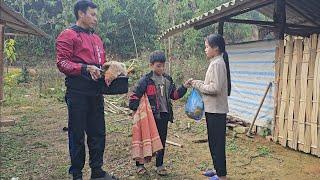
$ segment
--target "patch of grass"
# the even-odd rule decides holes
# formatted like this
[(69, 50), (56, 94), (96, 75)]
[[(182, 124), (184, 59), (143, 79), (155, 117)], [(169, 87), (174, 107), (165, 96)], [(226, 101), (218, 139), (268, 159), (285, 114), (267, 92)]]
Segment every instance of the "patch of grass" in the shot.
[(56, 176), (61, 178), (62, 177), (66, 177), (68, 174), (69, 165), (61, 165), (57, 167), (55, 175)]
[(257, 148), (259, 155), (264, 156), (269, 156), (271, 153), (271, 151), (268, 147), (264, 146), (258, 146)]
[(36, 149), (39, 148), (48, 148), (49, 146), (49, 144), (45, 142), (36, 142), (31, 145), (32, 147), (32, 148)]
[[(194, 129), (193, 132), (199, 134), (206, 134), (207, 130), (206, 124), (201, 122), (203, 122), (202, 120), (199, 122), (194, 121), (196, 120), (192, 120), (190, 124), (191, 125), (191, 129)], [(192, 128), (193, 127), (195, 128)]]
[(28, 146), (29, 139), (33, 139), (35, 137), (39, 136), (40, 132), (37, 130), (29, 126), (30, 124), (29, 120), (27, 116), (22, 116), (15, 126), (11, 127), (8, 131), (0, 134), (1, 138), (1, 147), (0, 155), (1, 167), (1, 171), (3, 171), (0, 176), (0, 179), (9, 179), (12, 177), (20, 177), (24, 175), (39, 171), (38, 167), (37, 162), (41, 154), (33, 151), (32, 148), (37, 147), (35, 148), (40, 148), (48, 147), (48, 145), (44, 143), (40, 142), (36, 142), (31, 145), (31, 149), (29, 144)]
[(226, 141), (226, 151), (233, 152), (235, 152), (239, 151), (239, 148), (236, 141), (236, 137), (234, 135), (231, 139), (227, 138)]
[(10, 87), (4, 86), (4, 93), (5, 97), (4, 106), (13, 107), (13, 106), (17, 107), (26, 104), (28, 104), (28, 99), (25, 95), (27, 94), (27, 90), (25, 88), (18, 86)]
[(41, 98), (53, 98), (57, 100), (59, 102), (64, 102), (65, 100), (64, 101), (65, 93), (66, 89), (62, 86), (60, 87), (54, 87), (48, 88), (44, 90), (43, 89), (40, 95)]
[(0, 179), (8, 179), (12, 177), (18, 177), (25, 171), (21, 169), (24, 167), (24, 163), (20, 163), (28, 158), (29, 158), (26, 154), (27, 149), (25, 149), (24, 143), (19, 139), (6, 133), (1, 133), (1, 148), (0, 155), (1, 167), (1, 171), (4, 173), (0, 173)]
[(260, 136), (265, 137), (271, 134), (271, 128), (267, 128), (263, 127), (261, 131), (259, 133)]
[(227, 140), (227, 143), (226, 150), (232, 152), (236, 152), (240, 149), (239, 148), (236, 143), (236, 142), (232, 140), (233, 141), (229, 141), (229, 143)]
[(12, 127), (10, 131), (15, 135), (21, 137), (27, 136), (28, 137), (36, 137), (40, 135), (40, 131), (39, 130), (34, 128), (35, 127), (30, 126), (30, 122), (28, 117), (26, 116), (22, 116), (20, 120), (18, 121), (16, 125)]
[(205, 170), (209, 167), (209, 163), (204, 161), (202, 161), (199, 165), (198, 164), (196, 168), (200, 170), (201, 171)]
[(106, 128), (107, 133), (111, 133), (115, 132), (122, 133), (126, 133), (128, 130), (126, 126), (115, 124), (117, 123), (107, 123), (106, 127), (107, 129)]

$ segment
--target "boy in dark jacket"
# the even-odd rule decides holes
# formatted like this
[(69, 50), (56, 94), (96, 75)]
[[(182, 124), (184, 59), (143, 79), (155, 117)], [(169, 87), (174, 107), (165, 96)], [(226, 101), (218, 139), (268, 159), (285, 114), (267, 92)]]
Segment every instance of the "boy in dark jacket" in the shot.
[[(154, 51), (150, 56), (150, 66), (152, 71), (143, 76), (139, 81), (132, 94), (129, 101), (129, 108), (134, 111), (136, 111), (139, 105), (140, 99), (144, 94), (146, 94), (150, 103), (154, 116), (162, 144), (164, 149), (156, 154), (156, 170), (159, 175), (166, 175), (167, 172), (163, 165), (163, 161), (168, 125), (168, 121), (173, 122), (173, 113), (171, 99), (175, 100), (179, 99), (185, 95), (190, 84), (187, 80), (183, 85), (176, 89), (175, 85), (171, 77), (164, 73), (165, 63), (166, 59), (165, 54), (161, 51)], [(143, 174), (147, 172), (143, 164), (136, 162), (137, 170), (137, 174)]]

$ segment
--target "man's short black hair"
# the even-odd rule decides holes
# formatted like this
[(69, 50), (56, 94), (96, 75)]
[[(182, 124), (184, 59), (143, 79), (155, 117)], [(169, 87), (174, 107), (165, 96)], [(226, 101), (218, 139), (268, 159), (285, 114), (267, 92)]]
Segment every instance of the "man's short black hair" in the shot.
[(78, 0), (74, 6), (74, 14), (76, 18), (77, 21), (79, 18), (78, 10), (79, 12), (79, 10), (85, 13), (86, 13), (86, 12), (88, 8), (89, 7), (94, 9), (97, 8), (97, 5), (90, 0)]
[(159, 50), (157, 50), (155, 51), (150, 54), (150, 59), (149, 57), (150, 63), (152, 63), (158, 62), (165, 63), (166, 61), (166, 57), (164, 52)]

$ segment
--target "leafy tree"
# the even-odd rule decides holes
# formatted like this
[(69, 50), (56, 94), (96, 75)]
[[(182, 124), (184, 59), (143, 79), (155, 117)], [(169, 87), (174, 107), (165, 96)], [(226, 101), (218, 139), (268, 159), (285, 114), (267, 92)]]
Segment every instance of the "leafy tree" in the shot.
[[(200, 15), (229, 0), (93, 0), (99, 7), (98, 11), (99, 23), (96, 32), (100, 35), (104, 42), (109, 53), (124, 58), (130, 58), (135, 57), (135, 47), (130, 25), (129, 20), (132, 26), (132, 31), (136, 42), (138, 53), (164, 47), (163, 43), (156, 40), (163, 30), (192, 18)], [(47, 58), (53, 60), (55, 55), (55, 40), (59, 33), (70, 26), (75, 20), (73, 12), (73, 6), (76, 0), (5, 0), (5, 2), (43, 30), (50, 35), (49, 39), (34, 37), (16, 38), (17, 57), (23, 59), (29, 64), (35, 64), (39, 61)], [(172, 45), (172, 54), (183, 57), (197, 56), (203, 53), (203, 37), (209, 34), (217, 31), (216, 24), (198, 31), (194, 30), (188, 30), (171, 39)], [(252, 29), (250, 26), (225, 23), (225, 37), (228, 42), (237, 42), (249, 39)], [(259, 19), (264, 18), (256, 13), (248, 13), (242, 16), (244, 18), (250, 18)], [(34, 58), (35, 56), (41, 58)]]

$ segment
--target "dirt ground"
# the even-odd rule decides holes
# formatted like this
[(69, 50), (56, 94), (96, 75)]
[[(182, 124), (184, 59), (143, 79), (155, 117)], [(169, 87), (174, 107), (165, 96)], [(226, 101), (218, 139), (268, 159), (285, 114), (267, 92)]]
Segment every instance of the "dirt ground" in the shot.
[[(13, 178), (26, 179), (71, 179), (67, 173), (69, 162), (67, 133), (61, 129), (67, 125), (67, 116), (66, 105), (61, 99), (54, 96), (50, 97), (41, 97), (36, 93), (36, 87), (30, 86), (21, 86), (13, 95), (12, 99), (5, 102), (2, 118), (16, 120), (16, 126), (1, 128), (0, 134), (0, 156), (0, 178), (5, 180)], [(131, 121), (126, 115), (116, 114), (106, 114), (107, 131), (104, 169), (122, 179), (193, 179), (197, 180), (206, 179), (200, 174), (204, 170), (213, 166), (207, 143), (194, 143), (193, 140), (206, 138), (206, 130), (204, 121), (198, 123), (187, 118), (183, 111), (183, 103), (177, 101), (174, 105), (175, 117), (175, 123), (170, 124), (168, 140), (183, 144), (183, 148), (167, 145), (165, 164), (170, 173), (166, 178), (156, 175), (154, 168), (154, 161), (146, 166), (150, 174), (142, 177), (135, 174), (134, 163), (131, 159), (130, 151), (131, 147)], [(303, 179), (307, 180), (320, 179), (320, 159), (311, 155), (297, 152), (268, 141), (261, 137), (250, 139), (228, 130), (227, 143), (227, 166), (229, 179)], [(87, 161), (84, 169), (85, 179), (89, 179), (90, 171)]]

